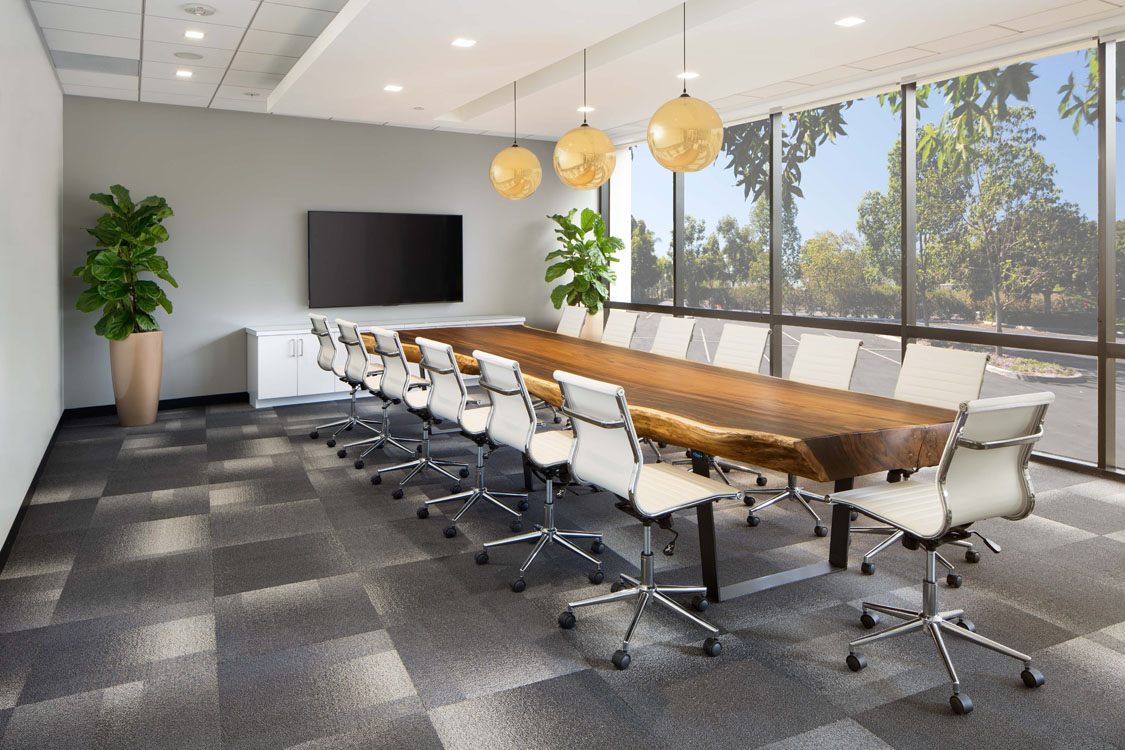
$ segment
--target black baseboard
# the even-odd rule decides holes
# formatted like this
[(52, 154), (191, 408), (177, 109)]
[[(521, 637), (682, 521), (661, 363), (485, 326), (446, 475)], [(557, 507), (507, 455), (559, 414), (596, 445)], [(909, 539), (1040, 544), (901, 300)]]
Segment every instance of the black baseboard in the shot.
[(0, 551), (0, 575), (4, 570), (28, 507), (42, 476), (49, 457), (52, 451), (62, 423), (61, 416), (53, 432), (19, 509), (8, 532)]
[[(162, 399), (159, 403), (159, 410), (168, 410), (213, 405), (249, 402), (249, 392), (232, 393), (218, 394), (172, 399)], [(116, 414), (116, 407), (111, 404), (89, 407), (71, 408), (64, 410), (62, 418), (66, 420), (81, 418), (109, 416)]]

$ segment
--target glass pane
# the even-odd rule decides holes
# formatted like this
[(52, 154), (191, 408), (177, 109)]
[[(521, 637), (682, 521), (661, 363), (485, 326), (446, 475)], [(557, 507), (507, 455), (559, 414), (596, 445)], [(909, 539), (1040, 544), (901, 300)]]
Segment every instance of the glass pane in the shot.
[(920, 324), (1027, 333), (1052, 336), (1094, 336), (1096, 331), (1097, 258), (1097, 78), (1090, 78), (1096, 51), (1091, 48), (918, 86), (918, 319)]
[(715, 163), (702, 171), (685, 174), (685, 240), (683, 268), (684, 302), (685, 306), (760, 312), (769, 312), (769, 201), (768, 197), (769, 121), (765, 120), (725, 128), (723, 149)]
[[(619, 264), (616, 269), (618, 278), (611, 291), (612, 300), (656, 304), (671, 304), (673, 295), (672, 274), (673, 174), (659, 165), (652, 157), (646, 143), (629, 148), (627, 154), (620, 152), (611, 187), (611, 223), (614, 235), (626, 240), (628, 260)], [(628, 235), (626, 239), (626, 228), (617, 224), (616, 219), (629, 216)]]
[(900, 192), (900, 120), (896, 99), (871, 97), (789, 114), (783, 119), (783, 159), (786, 165), (783, 187), (783, 304), (786, 312), (795, 314), (899, 320), (901, 311)]
[(899, 337), (787, 326), (783, 326), (783, 372), (785, 377), (789, 376), (802, 334), (816, 334), (836, 338), (857, 339), (861, 341), (851, 382), (851, 390), (889, 397), (893, 395), (901, 362), (901, 350)]

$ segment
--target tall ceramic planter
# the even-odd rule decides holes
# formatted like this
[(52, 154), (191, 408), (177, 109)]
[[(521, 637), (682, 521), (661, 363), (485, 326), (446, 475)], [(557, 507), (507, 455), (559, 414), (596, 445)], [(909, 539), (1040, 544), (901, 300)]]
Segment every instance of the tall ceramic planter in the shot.
[(603, 315), (601, 311), (597, 313), (591, 313), (587, 312), (579, 337), (583, 339), (600, 342), (603, 334)]
[(121, 341), (109, 340), (112, 380), (119, 423), (123, 426), (138, 426), (154, 423), (157, 414), (162, 374), (163, 330), (143, 332), (134, 332)]

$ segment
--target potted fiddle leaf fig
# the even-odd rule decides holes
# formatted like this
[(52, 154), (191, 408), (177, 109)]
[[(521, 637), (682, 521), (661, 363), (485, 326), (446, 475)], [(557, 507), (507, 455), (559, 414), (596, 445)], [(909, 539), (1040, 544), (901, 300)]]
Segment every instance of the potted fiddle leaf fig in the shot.
[(578, 211), (575, 207), (565, 215), (557, 214), (549, 216), (558, 226), (554, 229), (561, 247), (546, 255), (546, 261), (556, 261), (546, 269), (545, 280), (550, 282), (572, 273), (569, 280), (556, 286), (551, 293), (551, 302), (557, 310), (564, 304), (586, 307), (587, 315), (580, 337), (596, 340), (601, 340), (602, 326), (601, 310), (609, 296), (609, 284), (617, 278), (610, 265), (617, 261), (616, 252), (624, 248), (624, 243), (621, 239), (609, 236), (603, 218), (599, 213), (588, 208), (582, 210), (577, 223), (573, 220)]
[(90, 286), (77, 297), (76, 309), (85, 313), (100, 311), (101, 315), (94, 328), (95, 333), (109, 340), (112, 380), (119, 421), (123, 427), (150, 424), (156, 419), (162, 373), (163, 333), (154, 315), (158, 307), (171, 314), (172, 305), (161, 285), (151, 278), (141, 278), (142, 274), (149, 274), (175, 287), (179, 286), (169, 272), (167, 260), (156, 252), (156, 246), (170, 237), (162, 222), (174, 214), (163, 197), (150, 196), (134, 204), (128, 190), (120, 185), (112, 185), (111, 194), (93, 193), (89, 198), (108, 209), (87, 232), (94, 238), (96, 247), (87, 252), (86, 263), (72, 272)]

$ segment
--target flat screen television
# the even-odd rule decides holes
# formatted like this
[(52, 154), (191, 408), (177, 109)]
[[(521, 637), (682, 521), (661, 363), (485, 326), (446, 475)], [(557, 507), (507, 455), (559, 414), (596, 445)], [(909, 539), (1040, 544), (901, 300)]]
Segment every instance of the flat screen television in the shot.
[(308, 295), (310, 308), (389, 305), (463, 301), (462, 215), (308, 211)]

